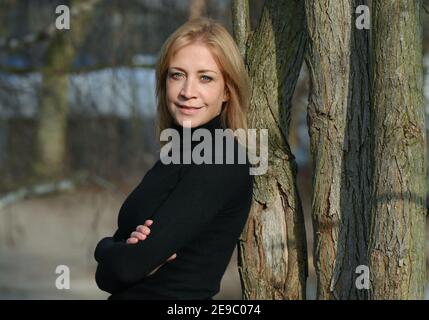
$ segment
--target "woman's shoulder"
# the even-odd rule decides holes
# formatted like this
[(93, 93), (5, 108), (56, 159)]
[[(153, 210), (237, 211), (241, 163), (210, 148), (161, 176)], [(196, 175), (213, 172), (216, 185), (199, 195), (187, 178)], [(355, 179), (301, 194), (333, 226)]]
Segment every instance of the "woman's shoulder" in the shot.
[[(153, 167), (148, 172), (149, 175), (166, 175), (179, 172), (179, 178), (190, 174), (203, 180), (212, 181), (221, 180), (223, 183), (226, 178), (232, 182), (236, 179), (242, 180), (249, 176), (251, 169), (246, 147), (242, 145), (234, 138), (233, 142), (226, 140), (221, 142), (211, 141), (215, 144), (208, 146), (203, 145), (201, 146), (195, 145), (187, 154), (185, 150), (179, 157), (159, 156)], [(180, 161), (174, 161), (175, 159)]]
[(223, 159), (219, 159), (212, 161), (198, 163), (194, 163), (182, 165), (182, 176), (191, 175), (196, 179), (198, 179), (207, 183), (217, 183), (221, 185), (229, 185), (237, 187), (244, 184), (248, 184), (253, 182), (253, 177), (251, 174), (251, 168), (247, 157), (240, 159), (237, 158), (233, 159), (228, 159), (228, 157), (223, 157)]

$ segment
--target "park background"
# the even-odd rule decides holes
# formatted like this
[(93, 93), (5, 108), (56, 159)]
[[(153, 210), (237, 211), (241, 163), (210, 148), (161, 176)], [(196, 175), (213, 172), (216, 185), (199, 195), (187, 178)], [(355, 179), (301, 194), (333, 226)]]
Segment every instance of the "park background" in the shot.
[[(154, 64), (162, 44), (171, 32), (191, 17), (201, 15), (213, 18), (221, 22), (232, 32), (230, 0), (189, 1), (185, 0), (117, 0), (87, 1), (83, 7), (78, 1), (30, 0), (0, 0), (0, 299), (104, 299), (109, 295), (97, 288), (94, 279), (96, 265), (93, 254), (96, 243), (103, 237), (112, 234), (116, 227), (117, 213), (126, 196), (139, 182), (154, 162), (159, 149), (155, 137), (155, 79)], [(295, 90), (288, 140), (298, 166), (298, 186), (304, 210), (309, 258), (309, 276), (307, 284), (307, 298), (315, 299), (315, 278), (312, 257), (313, 233), (311, 219), (312, 170), (307, 121), (309, 78), (308, 71), (304, 62)], [(68, 69), (62, 83), (55, 86), (64, 96), (67, 103), (65, 136), (63, 140), (44, 141), (53, 148), (60, 147), (64, 155), (60, 167), (43, 167), (38, 158), (38, 116), (41, 104), (46, 103), (43, 75), (59, 65)], [(215, 299), (241, 299), (241, 292), (235, 252), (222, 281), (221, 290)], [(423, 32), (424, 85), (426, 124), (429, 118), (429, 13), (422, 11)], [(78, 11), (72, 12), (71, 31), (52, 30), (56, 18), (55, 7), (65, 4)], [(58, 265), (66, 265), (70, 268), (71, 286), (70, 290), (58, 290), (55, 286), (56, 275), (55, 270)], [(264, 1), (254, 0), (250, 2), (251, 25), (257, 25)], [(56, 118), (48, 119), (46, 123), (62, 123)], [(429, 237), (426, 241), (426, 257), (429, 257)], [(57, 34), (69, 32), (70, 39)], [(425, 297), (429, 300), (429, 289), (426, 285)], [(54, 126), (48, 130), (62, 130)]]

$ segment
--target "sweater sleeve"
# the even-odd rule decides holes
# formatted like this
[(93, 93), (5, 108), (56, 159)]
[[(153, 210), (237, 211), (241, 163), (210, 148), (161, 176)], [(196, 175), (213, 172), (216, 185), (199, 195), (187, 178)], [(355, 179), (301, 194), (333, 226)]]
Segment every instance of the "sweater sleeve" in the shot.
[(116, 241), (111, 237), (104, 238), (99, 242), (95, 251), (95, 259), (99, 262), (96, 274), (96, 281), (100, 289), (112, 293), (123, 289), (142, 279), (199, 234), (209, 225), (231, 193), (231, 176), (228, 172), (230, 166), (203, 164), (186, 166), (182, 169), (186, 170), (182, 178), (163, 204), (156, 210), (152, 217), (153, 221), (151, 228), (151, 233), (147, 239), (136, 244), (128, 244), (123, 241)]
[(159, 159), (155, 164), (146, 174), (139, 184), (128, 196), (122, 205), (119, 212), (118, 219), (118, 229), (114, 238), (115, 240), (119, 239), (126, 240), (139, 224), (143, 224), (145, 220), (151, 218), (156, 211), (166, 200), (180, 179), (181, 165), (164, 165)]

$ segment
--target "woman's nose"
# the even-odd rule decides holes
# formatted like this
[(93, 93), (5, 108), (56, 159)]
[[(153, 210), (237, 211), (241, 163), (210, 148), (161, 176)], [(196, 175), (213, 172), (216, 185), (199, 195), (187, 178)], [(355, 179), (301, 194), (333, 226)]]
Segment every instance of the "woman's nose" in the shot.
[(181, 95), (187, 99), (194, 98), (196, 93), (195, 92), (195, 86), (192, 80), (188, 78), (186, 81), (184, 81), (182, 89), (180, 93)]

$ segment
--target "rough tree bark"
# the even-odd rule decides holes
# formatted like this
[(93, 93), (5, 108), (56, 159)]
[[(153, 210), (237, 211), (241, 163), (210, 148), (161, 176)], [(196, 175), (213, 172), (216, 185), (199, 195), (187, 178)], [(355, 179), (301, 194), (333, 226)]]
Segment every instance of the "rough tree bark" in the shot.
[(241, 51), (244, 54), (252, 84), (251, 104), (248, 119), (249, 128), (268, 128), (268, 173), (255, 177), (254, 198), (248, 221), (239, 241), (238, 250), (238, 263), (243, 292), (243, 299), (304, 299), (307, 273), (307, 259), (305, 229), (301, 204), (296, 183), (297, 167), (287, 141), (291, 102), (292, 97), (302, 64), (306, 43), (305, 13), (303, 1), (275, 1), (267, 0), (264, 6), (261, 19), (254, 33), (250, 32), (248, 1), (233, 1), (232, 5), (234, 34)]
[(422, 89), (422, 57), (421, 0), (404, 0), (402, 1), (374, 1), (372, 11), (372, 24), (373, 66), (372, 77), (373, 95), (372, 106), (374, 113), (374, 164), (372, 213), (373, 217), (369, 249), (370, 257), (371, 299), (422, 299), (424, 294), (425, 278), (425, 254), (426, 176), (426, 142), (424, 109)]
[(306, 0), (306, 8), (308, 23), (309, 43), (306, 59), (310, 75), (310, 87), (308, 111), (308, 121), (313, 161), (313, 180), (312, 213), (314, 232), (314, 262), (317, 279), (317, 299), (360, 299), (367, 297), (368, 291), (357, 290), (355, 283), (355, 270), (358, 265), (368, 265), (367, 250), (370, 217), (370, 137), (369, 60), (368, 30), (360, 30), (355, 27), (355, 7), (367, 1), (341, 1), (333, 0), (317, 2)]

